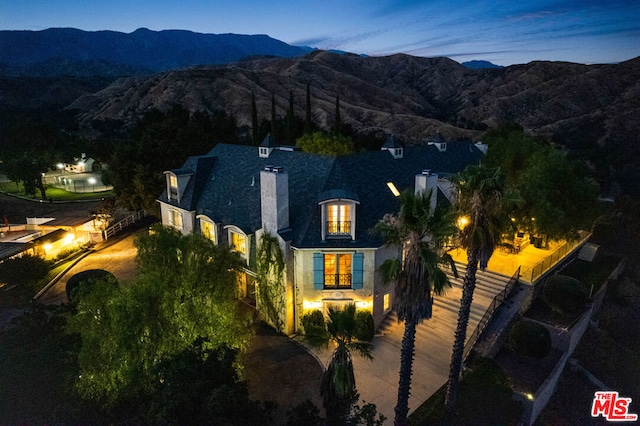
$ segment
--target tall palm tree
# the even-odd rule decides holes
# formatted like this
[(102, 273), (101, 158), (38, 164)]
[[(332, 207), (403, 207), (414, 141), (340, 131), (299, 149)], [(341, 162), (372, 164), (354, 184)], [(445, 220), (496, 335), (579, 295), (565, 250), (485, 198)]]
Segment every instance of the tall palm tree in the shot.
[(431, 193), (414, 194), (410, 191), (404, 191), (400, 196), (400, 209), (398, 215), (387, 215), (376, 225), (375, 230), (384, 237), (387, 246), (403, 247), (403, 258), (389, 259), (382, 264), (380, 268), (384, 281), (395, 283), (395, 305), (399, 321), (404, 321), (404, 332), (402, 342), (397, 405), (395, 409), (395, 425), (407, 425), (408, 403), (411, 385), (412, 367), (415, 350), (416, 327), (424, 320), (432, 317), (433, 294), (441, 294), (451, 285), (445, 273), (440, 267), (443, 262), (451, 264), (455, 275), (457, 275), (453, 261), (449, 255), (441, 253), (442, 243), (455, 232), (454, 222), (444, 209), (431, 210)]
[(353, 405), (357, 402), (358, 396), (353, 368), (351, 353), (354, 352), (366, 359), (372, 359), (370, 343), (358, 340), (355, 336), (356, 332), (356, 308), (354, 304), (349, 304), (341, 310), (330, 307), (326, 327), (309, 327), (305, 331), (305, 340), (314, 347), (327, 347), (330, 341), (336, 344), (331, 360), (321, 380), (321, 394), (329, 425), (340, 425), (345, 423)]
[(460, 244), (466, 249), (468, 262), (466, 271), (463, 281), (463, 288), (453, 348), (445, 405), (448, 414), (452, 415), (455, 409), (460, 373), (462, 367), (464, 347), (468, 322), (476, 283), (476, 275), (478, 267), (484, 272), (494, 251), (496, 244), (500, 242), (501, 234), (508, 222), (508, 208), (518, 203), (518, 198), (516, 194), (505, 191), (505, 178), (499, 168), (490, 168), (483, 166), (468, 166), (455, 180), (458, 190), (458, 205), (460, 214), (469, 216), (470, 219), (461, 231)]

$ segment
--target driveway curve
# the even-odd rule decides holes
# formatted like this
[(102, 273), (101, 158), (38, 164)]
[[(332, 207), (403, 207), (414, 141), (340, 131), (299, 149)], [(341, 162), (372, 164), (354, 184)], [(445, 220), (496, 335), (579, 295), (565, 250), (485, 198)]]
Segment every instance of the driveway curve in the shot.
[(49, 304), (59, 304), (67, 302), (66, 289), (66, 285), (69, 279), (77, 273), (89, 270), (98, 269), (106, 270), (111, 273), (117, 278), (119, 282), (125, 283), (134, 280), (137, 275), (137, 266), (135, 261), (137, 250), (134, 246), (134, 240), (138, 233), (147, 231), (143, 229), (131, 234), (118, 237), (99, 244), (91, 253), (81, 260), (75, 265), (38, 299), (38, 303)]

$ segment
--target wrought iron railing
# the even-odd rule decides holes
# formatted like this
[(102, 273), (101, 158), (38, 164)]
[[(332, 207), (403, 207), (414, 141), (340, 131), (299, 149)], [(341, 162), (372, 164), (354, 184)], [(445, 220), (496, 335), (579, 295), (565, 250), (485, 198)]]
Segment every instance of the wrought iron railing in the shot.
[(491, 319), (496, 309), (504, 302), (518, 282), (520, 274), (520, 265), (509, 280), (502, 291), (495, 295), (493, 299), (479, 323), (477, 325), (474, 331), (470, 336), (465, 345), (463, 353), (463, 360), (466, 360), (473, 347)]
[(582, 233), (580, 239), (572, 241), (568, 241), (564, 242), (548, 255), (533, 266), (522, 271), (522, 278), (528, 282), (533, 283), (558, 263), (563, 260), (565, 256), (583, 244), (591, 235), (587, 233)]
[(351, 288), (352, 274), (325, 274), (324, 279), (324, 285), (325, 289)]
[(351, 221), (327, 221), (327, 235), (351, 235)]

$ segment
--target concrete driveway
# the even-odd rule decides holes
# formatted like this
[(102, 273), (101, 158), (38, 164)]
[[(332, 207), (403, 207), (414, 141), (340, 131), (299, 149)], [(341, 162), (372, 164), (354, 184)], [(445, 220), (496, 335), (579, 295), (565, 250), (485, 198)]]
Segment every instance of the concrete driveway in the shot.
[(135, 238), (139, 232), (147, 232), (145, 228), (132, 234), (122, 236), (118, 236), (97, 245), (93, 251), (74, 266), (57, 282), (43, 294), (40, 297), (37, 302), (46, 304), (58, 304), (67, 302), (66, 291), (66, 287), (67, 281), (77, 273), (89, 270), (98, 269), (106, 270), (111, 273), (121, 282), (129, 282), (135, 279), (137, 275), (137, 266), (135, 262), (137, 251), (133, 244)]
[[(447, 382), (462, 290), (462, 278), (464, 266), (458, 265), (461, 277), (457, 279), (450, 277), (454, 286), (443, 296), (436, 296), (433, 309), (433, 317), (419, 325), (416, 332), (415, 353), (409, 405), (410, 414)], [(356, 386), (362, 400), (376, 405), (377, 411), (387, 417), (385, 424), (392, 424), (395, 416), (394, 410), (397, 400), (400, 364), (400, 354), (405, 324), (397, 322), (397, 316), (393, 312), (378, 330), (378, 334), (372, 341), (372, 353), (374, 360), (370, 361), (353, 354), (353, 360)], [(503, 289), (508, 277), (486, 272), (478, 272), (478, 281), (474, 296), (467, 332), (467, 337), (472, 333), (496, 294)], [(329, 364), (332, 349), (318, 350), (312, 350), (325, 366)]]

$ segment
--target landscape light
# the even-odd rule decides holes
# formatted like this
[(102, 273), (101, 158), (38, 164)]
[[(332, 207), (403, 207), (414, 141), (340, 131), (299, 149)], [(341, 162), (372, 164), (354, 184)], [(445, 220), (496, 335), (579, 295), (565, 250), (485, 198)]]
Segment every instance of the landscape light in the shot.
[(463, 228), (469, 223), (469, 219), (465, 216), (461, 216), (458, 220), (458, 226), (459, 228)]
[(58, 163), (57, 166), (58, 169), (62, 170), (64, 168), (64, 164), (62, 163)]

